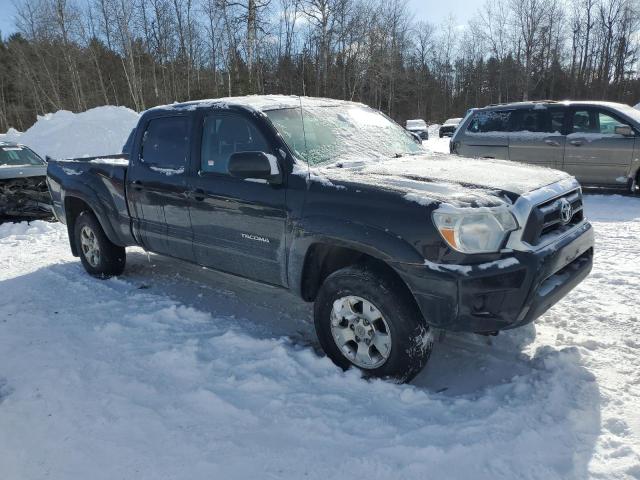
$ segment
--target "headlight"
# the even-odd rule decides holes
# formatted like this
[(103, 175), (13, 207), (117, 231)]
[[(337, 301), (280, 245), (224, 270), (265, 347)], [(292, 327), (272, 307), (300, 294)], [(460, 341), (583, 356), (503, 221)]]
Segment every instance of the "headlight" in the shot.
[(433, 220), (442, 237), (453, 249), (465, 253), (486, 253), (499, 251), (503, 244), (508, 233), (518, 228), (516, 220), (510, 212), (504, 208), (483, 210), (447, 208), (445, 211), (433, 211)]

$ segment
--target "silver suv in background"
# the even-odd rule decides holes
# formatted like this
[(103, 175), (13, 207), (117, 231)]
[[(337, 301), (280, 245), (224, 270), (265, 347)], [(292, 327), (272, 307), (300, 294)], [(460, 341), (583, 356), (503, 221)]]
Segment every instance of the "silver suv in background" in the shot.
[(608, 102), (572, 101), (538, 101), (495, 105), (470, 110), (461, 123), (450, 142), (450, 151), (465, 157), (472, 157), (505, 159), (563, 170), (573, 175), (584, 185), (626, 189), (636, 192), (640, 183), (640, 111), (628, 105)]

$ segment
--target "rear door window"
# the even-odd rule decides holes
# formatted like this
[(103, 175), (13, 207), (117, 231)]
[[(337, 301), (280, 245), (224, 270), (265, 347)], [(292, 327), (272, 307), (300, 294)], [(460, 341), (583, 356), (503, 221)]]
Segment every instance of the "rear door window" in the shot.
[(530, 109), (526, 110), (525, 109), (514, 112), (513, 130), (520, 132), (548, 132), (547, 121), (547, 113), (546, 109)]
[(565, 109), (561, 108), (536, 107), (529, 109), (516, 110), (513, 115), (512, 122), (514, 132), (554, 133), (561, 133), (564, 131), (565, 113)]
[(152, 170), (156, 169), (184, 170), (189, 152), (189, 146), (188, 117), (177, 117), (166, 117), (153, 119), (148, 124), (142, 140), (142, 147), (141, 162), (149, 166)]
[(510, 128), (513, 111), (481, 111), (476, 113), (475, 113), (467, 128), (467, 131), (473, 133), (502, 132), (508, 132)]

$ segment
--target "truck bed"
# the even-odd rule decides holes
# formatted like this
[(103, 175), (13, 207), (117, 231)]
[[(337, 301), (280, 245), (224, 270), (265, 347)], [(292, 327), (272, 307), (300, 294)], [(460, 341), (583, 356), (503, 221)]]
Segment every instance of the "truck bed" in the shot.
[(125, 182), (129, 160), (127, 154), (117, 154), (115, 155), (66, 159), (54, 159), (48, 158), (47, 175), (47, 180), (52, 199), (55, 216), (62, 222), (66, 223), (66, 209), (81, 202), (86, 203), (95, 212), (107, 235), (114, 243), (122, 245), (130, 245), (135, 243), (131, 231), (131, 219), (126, 201)]

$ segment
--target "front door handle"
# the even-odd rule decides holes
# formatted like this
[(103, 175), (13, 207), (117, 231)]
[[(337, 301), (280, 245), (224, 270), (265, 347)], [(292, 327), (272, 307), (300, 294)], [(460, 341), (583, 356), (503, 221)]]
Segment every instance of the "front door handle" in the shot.
[(544, 140), (547, 145), (554, 146), (560, 146), (560, 142), (557, 141), (552, 139), (546, 139)]
[(575, 140), (571, 140), (570, 143), (575, 146), (579, 146), (583, 145), (583, 140), (577, 139)]

